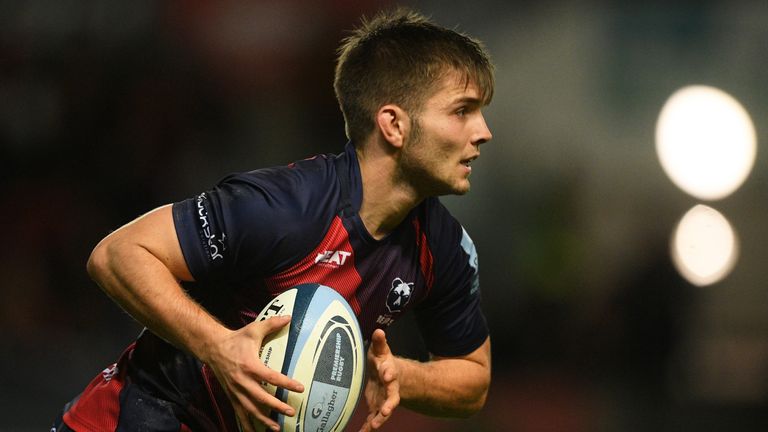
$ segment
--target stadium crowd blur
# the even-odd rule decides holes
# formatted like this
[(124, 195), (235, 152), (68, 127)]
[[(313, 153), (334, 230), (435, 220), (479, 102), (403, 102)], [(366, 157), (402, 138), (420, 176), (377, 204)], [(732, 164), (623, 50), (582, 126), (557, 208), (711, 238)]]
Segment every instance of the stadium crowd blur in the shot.
[[(753, 296), (722, 312), (732, 320), (709, 322), (701, 306), (720, 295), (692, 287), (677, 274), (668, 257), (668, 238), (675, 221), (690, 202), (670, 185), (652, 159), (653, 121), (665, 96), (690, 80), (707, 80), (731, 87), (753, 111), (756, 122), (766, 118), (768, 93), (764, 84), (768, 55), (768, 8), (760, 2), (727, 3), (711, 1), (684, 7), (627, 6), (620, 2), (596, 2), (587, 10), (552, 1), (545, 5), (487, 0), (447, 6), (438, 1), (407, 2), (442, 24), (457, 27), (485, 41), (498, 66), (496, 97), (486, 114), (495, 137), (477, 161), (470, 195), (444, 199), (472, 235), (479, 250), (484, 305), (492, 332), (494, 376), (489, 402), (481, 414), (470, 420), (434, 420), (400, 410), (384, 430), (455, 431), (564, 431), (767, 430), (768, 418), (768, 321), (753, 318), (768, 301), (757, 270), (723, 285), (735, 296), (748, 290)], [(207, 188), (226, 173), (282, 164), (318, 153), (340, 152), (345, 142), (343, 123), (332, 90), (334, 49), (358, 17), (394, 3), (368, 0), (183, 2), (36, 0), (24, 2), (0, 1), (0, 223), (4, 247), (0, 248), (0, 431), (42, 430), (94, 373), (116, 359), (140, 328), (90, 282), (84, 267), (92, 246), (110, 231), (157, 205), (183, 199)], [(746, 235), (743, 270), (759, 259), (760, 247), (749, 248), (749, 233), (761, 231), (753, 224), (768, 214), (765, 204), (750, 199), (725, 202)], [(423, 358), (425, 354), (407, 321), (392, 328), (396, 350)], [(760, 161), (743, 197), (764, 197), (766, 171)], [(696, 339), (722, 336), (727, 366), (699, 345)]]

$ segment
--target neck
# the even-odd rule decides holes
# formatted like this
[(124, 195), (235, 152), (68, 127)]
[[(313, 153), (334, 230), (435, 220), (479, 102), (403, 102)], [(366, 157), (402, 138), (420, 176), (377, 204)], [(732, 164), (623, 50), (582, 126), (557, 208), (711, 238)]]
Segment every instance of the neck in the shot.
[(408, 184), (397, 175), (397, 155), (374, 142), (356, 149), (362, 177), (363, 196), (361, 208), (359, 214), (368, 232), (376, 239), (381, 239), (390, 233), (403, 221), (410, 211), (424, 199)]

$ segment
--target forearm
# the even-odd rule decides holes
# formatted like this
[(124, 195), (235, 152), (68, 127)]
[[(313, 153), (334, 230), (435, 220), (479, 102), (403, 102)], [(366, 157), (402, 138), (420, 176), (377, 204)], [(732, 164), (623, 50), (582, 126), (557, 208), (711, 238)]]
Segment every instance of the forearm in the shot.
[(100, 242), (94, 250), (88, 262), (88, 272), (103, 291), (135, 319), (155, 333), (175, 346), (188, 351), (200, 358), (205, 357), (206, 347), (210, 342), (221, 338), (229, 331), (212, 317), (205, 309), (188, 296), (161, 256), (133, 240), (131, 233), (117, 231)]
[[(448, 417), (465, 417), (474, 414), (483, 407), (490, 382), (490, 355), (467, 358), (441, 358), (426, 362), (419, 362), (409, 359), (397, 358), (400, 374), (400, 390), (401, 404), (410, 409), (430, 415)], [(479, 352), (485, 352), (489, 341), (486, 342)]]

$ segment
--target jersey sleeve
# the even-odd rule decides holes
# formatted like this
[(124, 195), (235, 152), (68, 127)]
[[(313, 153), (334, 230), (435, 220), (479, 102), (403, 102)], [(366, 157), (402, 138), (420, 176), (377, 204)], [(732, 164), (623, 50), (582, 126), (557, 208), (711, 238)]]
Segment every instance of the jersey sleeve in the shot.
[(329, 220), (327, 206), (322, 204), (323, 200), (332, 199), (337, 192), (334, 187), (326, 187), (329, 174), (322, 166), (323, 159), (285, 167), (265, 169), (228, 176), (210, 190), (173, 205), (173, 217), (181, 248), (190, 271), (196, 281), (207, 282), (230, 281), (271, 274), (297, 260), (321, 238), (325, 221)]
[(477, 349), (485, 340), (489, 333), (485, 317), (481, 309), (478, 256), (473, 242), (462, 226), (442, 208), (440, 212), (432, 212), (429, 223), (428, 241), (435, 257), (435, 281), (427, 299), (416, 307), (416, 318), (428, 349), (432, 354), (445, 357), (465, 355)]

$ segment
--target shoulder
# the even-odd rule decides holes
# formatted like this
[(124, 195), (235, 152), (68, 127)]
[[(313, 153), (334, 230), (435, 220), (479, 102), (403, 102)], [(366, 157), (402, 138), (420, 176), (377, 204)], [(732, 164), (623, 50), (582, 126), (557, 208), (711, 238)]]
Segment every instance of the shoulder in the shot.
[(221, 182), (220, 187), (231, 188), (233, 193), (227, 194), (237, 199), (242, 193), (246, 199), (238, 206), (246, 211), (250, 220), (260, 221), (251, 228), (261, 230), (267, 227), (279, 235), (282, 246), (293, 245), (287, 249), (301, 248), (307, 241), (311, 242), (321, 235), (327, 224), (338, 211), (339, 187), (333, 160), (325, 155), (321, 155), (284, 166), (261, 169), (228, 177)]
[(338, 182), (333, 164), (327, 156), (323, 155), (290, 164), (285, 166), (265, 168), (247, 172), (233, 174), (224, 178), (215, 188), (226, 201), (221, 204), (230, 205), (234, 209), (248, 213), (250, 217), (261, 218), (255, 213), (268, 211), (263, 216), (303, 220), (312, 220), (312, 215), (335, 211), (332, 207), (338, 192)]
[(320, 155), (312, 158), (296, 162), (283, 166), (265, 168), (244, 172), (231, 174), (222, 179), (218, 184), (216, 188), (224, 188), (237, 193), (251, 195), (258, 194), (276, 198), (282, 195), (289, 195), (294, 200), (298, 198), (312, 198), (317, 190), (321, 191), (334, 184), (336, 176), (333, 164), (326, 155)]
[[(191, 256), (201, 242), (203, 251), (199, 254), (212, 265), (218, 264), (224, 270), (236, 268), (259, 268), (266, 272), (273, 271), (291, 263), (322, 239), (323, 232), (338, 210), (339, 187), (332, 159), (326, 156), (319, 156), (285, 166), (266, 168), (229, 175), (221, 180), (214, 188), (195, 197), (176, 204), (174, 208), (177, 229), (184, 251)], [(225, 259), (215, 260), (207, 255), (212, 247), (216, 247)], [(206, 271), (209, 267), (205, 264), (196, 267)]]
[(449, 247), (454, 246), (461, 242), (463, 229), (460, 223), (440, 201), (437, 197), (427, 199), (422, 203), (422, 207), (419, 216), (428, 240), (434, 246), (443, 244)]
[(456, 269), (460, 262), (464, 262), (476, 272), (478, 265), (478, 258), (476, 249), (473, 241), (466, 229), (461, 224), (440, 201), (438, 198), (430, 198), (424, 202), (420, 215), (425, 235), (432, 251), (435, 256), (438, 270)]

